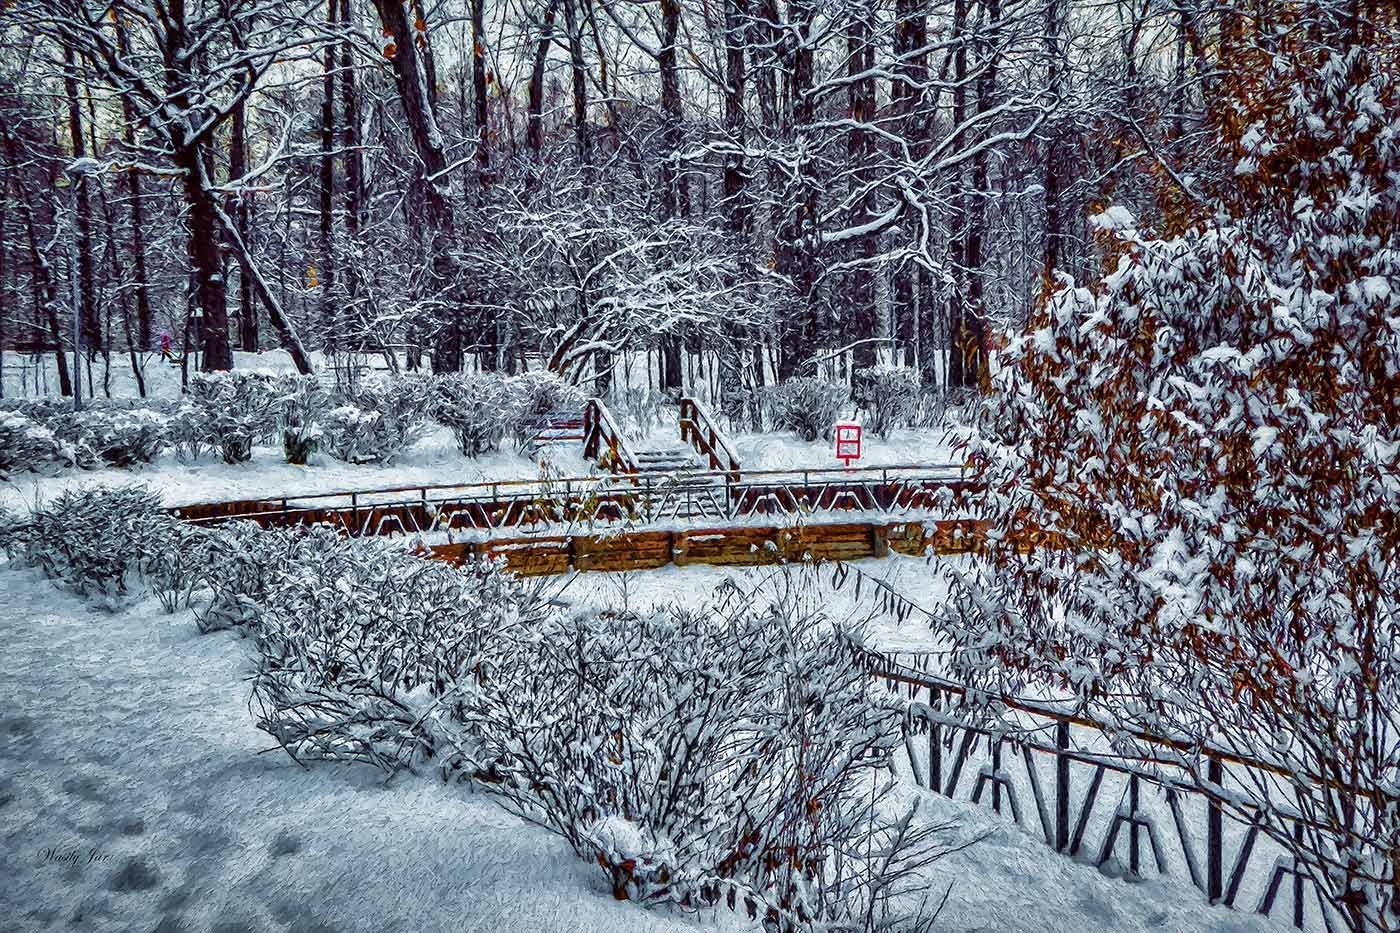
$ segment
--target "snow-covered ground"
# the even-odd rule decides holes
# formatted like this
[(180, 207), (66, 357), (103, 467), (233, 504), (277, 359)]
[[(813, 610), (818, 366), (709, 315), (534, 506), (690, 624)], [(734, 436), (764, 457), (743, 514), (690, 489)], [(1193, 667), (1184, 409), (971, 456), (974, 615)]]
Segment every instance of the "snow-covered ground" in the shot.
[[(188, 614), (163, 615), (153, 600), (115, 613), (94, 609), (27, 570), (0, 569), (0, 627), (6, 648), (6, 704), (0, 722), (0, 927), (5, 930), (289, 930), (672, 931), (745, 928), (728, 912), (695, 918), (612, 901), (599, 871), (577, 859), (554, 837), (503, 812), (491, 800), (426, 778), (402, 777), (386, 787), (377, 770), (326, 764), (303, 770), (270, 746), (247, 712), (247, 643), (229, 632), (199, 637)], [(969, 804), (923, 795), (928, 818), (954, 823), (954, 839), (988, 838), (932, 866), (934, 903), (952, 885), (939, 928), (954, 931), (1244, 931), (1278, 929), (1251, 915), (1207, 907), (1184, 881), (1127, 883), (1055, 854), (1026, 833)], [(696, 598), (713, 580), (695, 568), (633, 576), (633, 598)]]

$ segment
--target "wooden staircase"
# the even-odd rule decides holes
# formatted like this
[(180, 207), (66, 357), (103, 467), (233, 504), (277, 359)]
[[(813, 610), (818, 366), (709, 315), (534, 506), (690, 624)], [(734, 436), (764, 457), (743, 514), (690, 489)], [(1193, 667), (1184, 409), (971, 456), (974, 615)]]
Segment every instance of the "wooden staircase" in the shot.
[(584, 457), (618, 474), (676, 475), (720, 473), (724, 475), (686, 478), (685, 482), (710, 486), (740, 479), (740, 465), (732, 445), (717, 428), (708, 412), (697, 399), (682, 398), (679, 424), (681, 439), (687, 445), (635, 450), (622, 433), (604, 402), (596, 398), (587, 400), (581, 417), (576, 418), (569, 412), (557, 412), (542, 421), (533, 439), (540, 438), (542, 443), (582, 441)]

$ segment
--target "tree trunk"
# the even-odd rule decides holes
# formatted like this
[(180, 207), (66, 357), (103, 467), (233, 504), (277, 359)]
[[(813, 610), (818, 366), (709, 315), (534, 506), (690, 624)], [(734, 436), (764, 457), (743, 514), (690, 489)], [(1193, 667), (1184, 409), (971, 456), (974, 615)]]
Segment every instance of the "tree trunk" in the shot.
[(54, 272), (47, 258), (47, 251), (40, 246), (32, 192), (18, 172), (21, 161), (17, 141), (4, 122), (0, 121), (0, 138), (3, 138), (9, 169), (5, 176), (14, 179), (14, 195), (27, 241), (31, 271), (31, 285), (35, 310), (45, 321), (54, 347), (61, 395), (73, 396), (73, 385), (64, 351), (58, 313), (59, 298), (56, 289)]
[[(413, 189), (424, 205), (428, 258), (440, 288), (456, 277), (456, 264), (449, 252), (454, 233), (451, 209), (445, 190), (449, 184), (443, 138), (436, 118), (432, 57), (426, 38), (426, 23), (418, 30), (409, 21), (404, 5), (396, 0), (374, 0), (381, 23), (391, 40), (385, 51), (393, 65), (396, 84), (418, 161), (418, 170)], [(450, 310), (437, 331), (431, 366), (436, 373), (460, 372), (462, 361), (462, 308), (459, 304)]]
[(545, 11), (540, 36), (536, 45), (528, 88), (526, 144), (529, 151), (530, 161), (526, 182), (526, 193), (532, 192), (538, 185), (543, 159), (542, 154), (544, 134), (543, 115), (544, 80), (548, 54), (552, 44), (553, 28), (558, 0), (551, 0)]
[[(1061, 261), (1062, 221), (1061, 206), (1061, 138), (1060, 121), (1057, 116), (1050, 124), (1043, 174), (1045, 223), (1043, 247), (1043, 270), (1046, 291), (1053, 287), (1053, 276)], [(1054, 106), (1058, 109), (1062, 107), (1063, 76), (1067, 66), (1060, 43), (1062, 19), (1061, 12), (1061, 0), (1047, 0), (1045, 12), (1045, 46), (1047, 58), (1047, 87), (1054, 99)]]
[[(82, 318), (81, 327), (85, 349), (90, 355), (102, 347), (101, 332), (97, 314), (92, 250), (91, 209), (88, 177), (83, 173), (79, 173), (71, 180), (75, 187), (75, 223), (77, 232), (78, 292)], [(64, 86), (67, 103), (68, 123), (72, 153), (75, 160), (87, 157), (87, 149), (82, 128), (76, 58), (71, 48), (64, 46)]]
[(181, 171), (186, 199), (189, 207), (187, 253), (196, 279), (195, 306), (199, 311), (203, 358), (201, 367), (206, 371), (230, 370), (234, 366), (228, 336), (225, 284), (219, 246), (220, 230), (217, 219), (218, 209), (213, 193), (206, 184), (206, 157), (202, 143), (177, 150), (173, 155), (173, 161)]
[[(869, 127), (875, 119), (874, 47), (871, 41), (870, 23), (861, 8), (847, 25), (848, 106), (853, 126), (847, 138), (847, 151), (851, 200), (848, 222), (853, 228), (868, 224), (875, 216), (875, 139)], [(850, 335), (858, 342), (853, 350), (853, 366), (859, 368), (873, 366), (877, 361), (878, 344), (869, 339), (877, 336), (880, 329), (873, 269), (877, 246), (876, 234), (866, 231), (851, 240), (853, 270), (849, 275), (848, 290)]]
[[(964, 362), (964, 350), (966, 339), (965, 315), (967, 198), (965, 173), (960, 162), (952, 172), (950, 197), (952, 208), (949, 219), (948, 248), (948, 263), (951, 281), (948, 297), (947, 330), (951, 345), (948, 349), (945, 377), (950, 388), (961, 388), (967, 384)], [(952, 119), (955, 127), (961, 127), (967, 116), (965, 83), (967, 78), (967, 0), (953, 0), (953, 39), (957, 44), (953, 53), (954, 68), (952, 102)], [(955, 153), (963, 148), (964, 134), (957, 132), (951, 146)]]
[[(927, 15), (921, 0), (896, 0), (896, 19), (893, 38), (895, 59), (894, 76), (891, 81), (890, 97), (897, 119), (897, 130), (915, 160), (927, 152), (927, 128), (920, 114), (922, 91), (928, 80), (927, 54), (923, 49), (927, 42)], [(891, 316), (892, 334), (897, 344), (903, 347), (906, 366), (916, 363), (915, 347), (919, 344), (919, 317), (920, 305), (917, 292), (920, 286), (920, 267), (915, 262), (905, 262), (893, 270), (891, 288)], [(932, 358), (930, 354), (919, 354), (919, 359)], [(931, 382), (931, 374), (925, 373), (925, 381)]]
[[(239, 343), (242, 350), (250, 353), (258, 351), (259, 345), (257, 312), (251, 280), (252, 272), (240, 262), (239, 267)], [(246, 106), (241, 102), (235, 108), (231, 116), (230, 155), (229, 172), (231, 179), (239, 178), (246, 173)], [(239, 192), (229, 197), (226, 209), (232, 216), (236, 229), (246, 245), (250, 225), (251, 211), (248, 201), (251, 196), (249, 192)]]
[[(125, 173), (131, 220), (131, 256), (136, 280), (134, 284), (137, 318), (136, 336), (141, 350), (149, 350), (152, 345), (153, 312), (151, 304), (145, 238), (145, 210), (139, 171), (132, 170)], [(133, 153), (136, 147), (135, 128), (137, 120), (131, 95), (121, 95), (123, 143)], [(120, 16), (114, 22), (119, 52), (123, 56), (128, 54), (126, 28)]]
[[(966, 246), (966, 260), (968, 280), (968, 313), (966, 319), (966, 332), (964, 378), (967, 388), (983, 387), (987, 376), (987, 336), (989, 324), (989, 310), (986, 303), (983, 263), (983, 244), (986, 236), (989, 190), (988, 152), (984, 149), (972, 158), (972, 183), (975, 207), (970, 216)], [(1000, 0), (982, 0), (986, 23), (985, 34), (980, 38), (979, 71), (977, 82), (977, 109), (979, 114), (990, 112), (995, 102), (998, 46), (1001, 14)]]
[(582, 47), (581, 24), (578, 19), (574, 0), (563, 0), (570, 55), (570, 64), (573, 98), (573, 113), (578, 159), (585, 167), (591, 165), (591, 136), (587, 118), (587, 97), (585, 64)]
[(725, 0), (724, 13), (726, 67), (724, 101), (724, 123), (729, 149), (725, 154), (723, 174), (724, 209), (730, 231), (740, 238), (746, 234), (750, 224), (749, 206), (745, 190), (745, 158), (743, 150), (746, 138), (743, 104), (745, 89), (745, 30), (748, 17), (748, 0)]
[[(340, 46), (341, 91), (343, 111), (342, 144), (344, 149), (346, 225), (352, 238), (360, 232), (364, 199), (363, 184), (362, 156), (359, 150), (360, 145), (359, 108), (352, 42), (347, 38)], [(350, 11), (350, 0), (340, 0), (340, 21), (348, 33), (352, 26)]]
[(662, 21), (662, 41), (657, 58), (660, 73), (664, 152), (660, 170), (663, 210), (668, 217), (684, 217), (690, 214), (690, 199), (688, 179), (680, 158), (684, 143), (683, 111), (677, 62), (677, 42), (680, 19), (680, 8), (678, 0), (660, 0)]
[[(335, 291), (336, 267), (333, 221), (333, 210), (335, 198), (334, 150), (335, 146), (335, 75), (337, 52), (335, 45), (327, 44), (324, 51), (320, 135), (321, 153), (319, 169), (319, 227), (322, 274), (320, 278), (320, 315), (325, 334), (326, 350), (333, 352), (336, 348), (339, 327)], [(339, 0), (327, 0), (327, 21), (330, 31), (334, 32), (337, 26)]]
[[(810, 359), (817, 341), (814, 294), (816, 249), (817, 187), (811, 149), (797, 166), (791, 208), (785, 210), (775, 249), (778, 270), (791, 278), (796, 296), (796, 309), (780, 325), (778, 378), (784, 380), (797, 375)], [(813, 84), (814, 52), (810, 44), (810, 33), (815, 15), (814, 9), (803, 0), (790, 5), (788, 26), (795, 38), (790, 55), (791, 64), (789, 100), (793, 136), (802, 138), (810, 134), (814, 116), (814, 102), (810, 93)]]

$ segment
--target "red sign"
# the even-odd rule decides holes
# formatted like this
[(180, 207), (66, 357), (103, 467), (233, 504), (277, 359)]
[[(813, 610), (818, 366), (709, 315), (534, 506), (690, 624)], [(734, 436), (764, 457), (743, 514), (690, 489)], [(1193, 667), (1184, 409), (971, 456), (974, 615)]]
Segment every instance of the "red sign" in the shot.
[(844, 466), (849, 467), (853, 460), (858, 460), (861, 456), (862, 432), (862, 426), (854, 422), (838, 422), (835, 426), (835, 452), (836, 458), (842, 460)]

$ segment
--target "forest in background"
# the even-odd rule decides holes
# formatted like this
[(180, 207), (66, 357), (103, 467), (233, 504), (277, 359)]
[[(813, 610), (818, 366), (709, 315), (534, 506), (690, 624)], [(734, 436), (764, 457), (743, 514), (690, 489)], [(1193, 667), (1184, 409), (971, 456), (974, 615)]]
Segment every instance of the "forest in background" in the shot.
[[(56, 357), (61, 392), (69, 395), (75, 333), (89, 363), (104, 356), (139, 370), (168, 333), (176, 356), (208, 371), (233, 367), (233, 351), (284, 347), (304, 372), (315, 350), (334, 360), (382, 356), (387, 368), (518, 370), (530, 361), (604, 393), (620, 354), (646, 349), (662, 388), (682, 386), (686, 356), (708, 355), (727, 389), (747, 390), (834, 362), (840, 374), (886, 359), (916, 368), (926, 384), (956, 389), (984, 382), (988, 351), (1042, 304), (1058, 273), (1089, 281), (1106, 270), (1088, 218), (1111, 204), (1126, 207), (1143, 230), (1171, 236), (1209, 211), (1209, 195), (1232, 183), (1235, 166), (1215, 140), (1239, 115), (1240, 88), (1262, 53), (1315, 20), (1315, 3), (1278, 0), (706, 0), (508, 0), (270, 2), (266, 0), (17, 0), (0, 12), (0, 348)], [(1397, 10), (1381, 0), (1344, 2), (1358, 44), (1394, 34)]]

